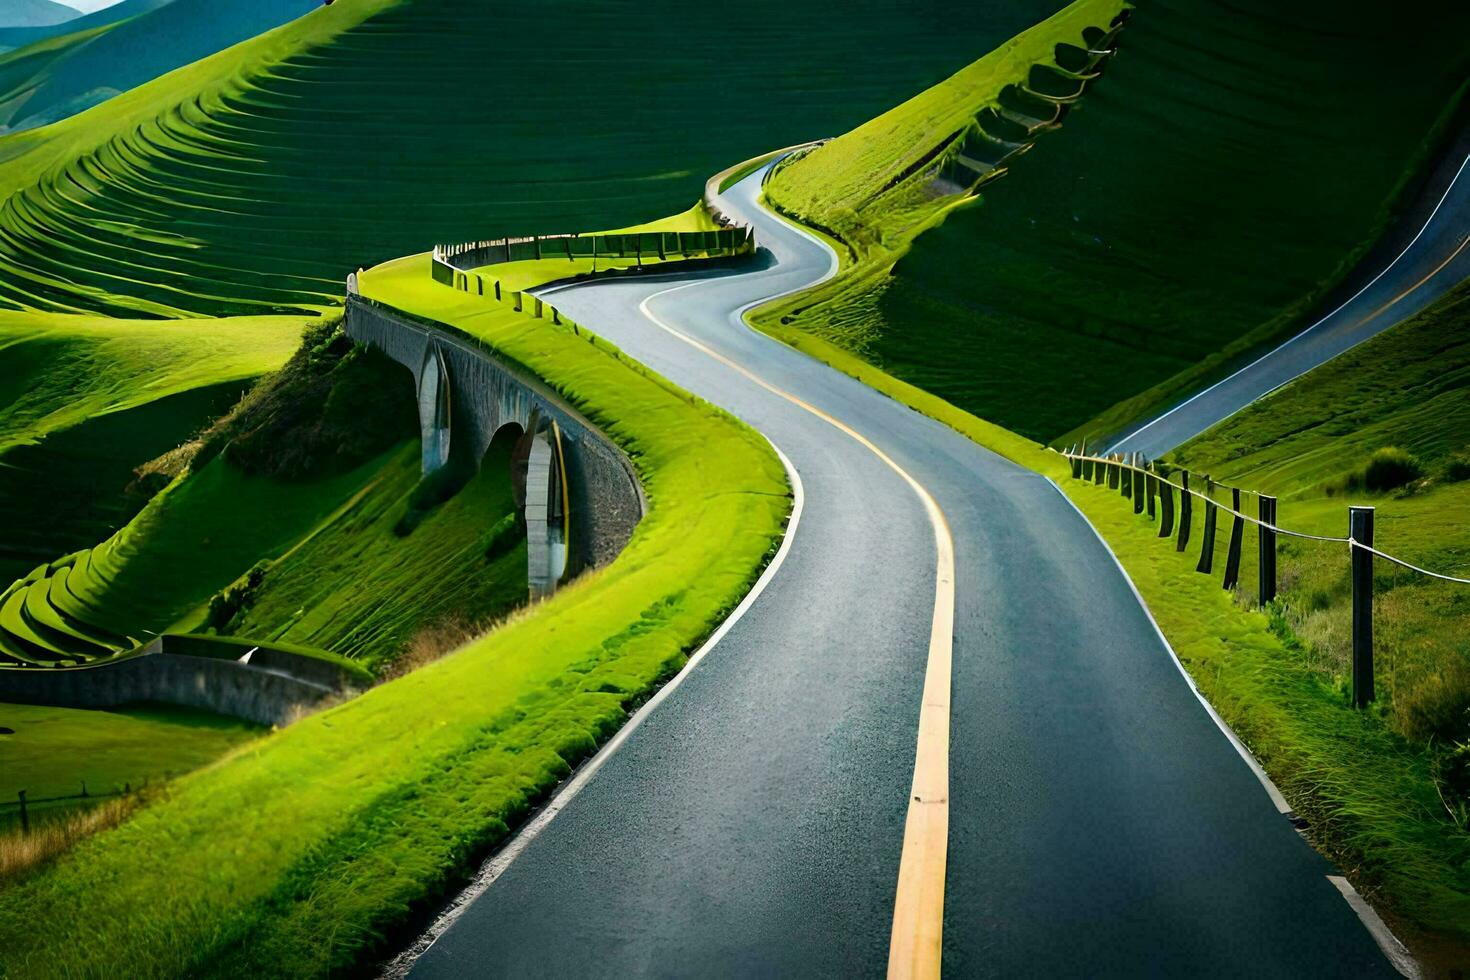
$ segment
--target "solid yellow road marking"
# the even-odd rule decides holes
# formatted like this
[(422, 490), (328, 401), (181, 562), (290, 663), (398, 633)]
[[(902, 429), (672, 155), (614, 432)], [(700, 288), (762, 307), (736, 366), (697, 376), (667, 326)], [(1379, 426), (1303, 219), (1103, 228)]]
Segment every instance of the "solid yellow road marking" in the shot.
[(639, 309), (652, 324), (732, 369), (768, 391), (823, 420), (867, 448), (910, 486), (922, 503), (934, 531), (937, 554), (935, 600), (920, 716), (912, 787), (907, 812), (890, 941), (888, 972), (889, 978), (938, 978), (940, 974), (949, 807), (949, 747), (955, 571), (953, 538), (943, 512), (928, 490), (863, 434), (828, 413), (769, 382), (733, 360), (659, 319), (648, 306), (652, 299), (699, 283), (688, 283), (647, 297)]
[(1454, 260), (1470, 243), (1470, 236), (1466, 236), (1454, 251), (1431, 271), (1358, 322), (1368, 322), (1406, 297), (1435, 276)]

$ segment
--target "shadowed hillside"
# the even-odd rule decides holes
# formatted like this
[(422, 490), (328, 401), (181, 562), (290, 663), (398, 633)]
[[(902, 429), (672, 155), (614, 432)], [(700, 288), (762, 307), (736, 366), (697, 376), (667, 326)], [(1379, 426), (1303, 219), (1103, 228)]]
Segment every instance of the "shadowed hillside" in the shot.
[[(15, 192), (0, 208), (0, 305), (149, 316), (284, 311), (333, 302), (347, 270), (442, 242), (487, 234), (621, 226), (689, 206), (709, 173), (756, 152), (846, 129), (918, 87), (929, 85), (1058, 5), (1055, 0), (913, 5), (898, 13), (877, 0), (849, 4), (836, 24), (827, 4), (759, 0), (734, 21), (724, 10), (663, 0), (637, 5), (588, 5), (565, 0), (529, 5), (464, 4), (443, 0), (358, 0), (317, 10), (283, 29), (164, 78), (49, 130), (0, 142), (0, 196)], [(789, 41), (803, 37), (801, 57), (792, 57)]]

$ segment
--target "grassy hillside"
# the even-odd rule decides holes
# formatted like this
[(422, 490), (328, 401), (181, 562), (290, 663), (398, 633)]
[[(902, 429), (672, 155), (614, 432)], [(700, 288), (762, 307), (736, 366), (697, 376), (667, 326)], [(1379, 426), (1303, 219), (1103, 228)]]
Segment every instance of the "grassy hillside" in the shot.
[(181, 324), (28, 313), (0, 313), (0, 484), (0, 580), (6, 584), (42, 563), (100, 542), (127, 523), (147, 501), (134, 469), (175, 448), (233, 406), (242, 391), (261, 375), (280, 366), (297, 344), (305, 320), (289, 318), (246, 318), (235, 320), (195, 320)]
[[(269, 30), (321, 6), (319, 0), (253, 0), (249, 3), (222, 4), (208, 0), (173, 0), (154, 9), (140, 9), (126, 17), (112, 16), (105, 24), (93, 24), (92, 16), (73, 22), (77, 30), (12, 51), (0, 60), (0, 132), (21, 130), (53, 122), (89, 108), (131, 88)], [(12, 67), (23, 63), (32, 69), (19, 78)]]
[(0, 450), (39, 439), (100, 414), (130, 409), (199, 387), (249, 380), (280, 367), (297, 347), (307, 318), (240, 318), (221, 320), (200, 319), (174, 323), (0, 311)]
[[(1470, 578), (1470, 440), (1464, 435), (1470, 422), (1470, 286), (1462, 286), (1429, 310), (1331, 362), (1182, 447), (1171, 458), (1184, 467), (1281, 498), (1281, 523), (1314, 533), (1345, 535), (1348, 504), (1369, 504), (1377, 509), (1376, 547), (1417, 564), (1454, 575)], [(1450, 745), (1470, 739), (1470, 587), (1434, 582), (1378, 562), (1377, 634), (1380, 708), (1406, 737)], [(1350, 673), (1349, 576), (1343, 549), (1288, 541), (1283, 547), (1282, 571), (1287, 621), (1308, 645), (1315, 667), (1336, 683), (1345, 684)], [(1406, 451), (1412, 462), (1400, 486), (1374, 491), (1364, 476), (1375, 455), (1392, 446)]]
[[(1390, 8), (1364, 2), (1280, 4), (1256, 0), (1224, 7), (1199, 0), (1156, 0), (1139, 5), (1102, 77), (1063, 120), (1060, 130), (1011, 163), (1006, 178), (986, 187), (983, 204), (950, 211), (943, 225), (921, 237), (888, 277), (879, 278), (835, 309), (792, 322), (959, 406), (1036, 438), (1051, 439), (1080, 426), (1109, 429), (1220, 367), (1223, 356), (1290, 330), (1381, 230), (1395, 199), (1465, 81), (1470, 61), (1460, 40), (1470, 26), (1470, 8), (1452, 4)], [(788, 181), (839, 185), (844, 178), (816, 152), (789, 168)], [(796, 196), (778, 179), (768, 192), (779, 205)], [(882, 229), (889, 220), (882, 206), (859, 223)], [(1090, 423), (1118, 403), (1144, 392), (1148, 395)]]
[(473, 634), (525, 602), (528, 583), (525, 530), (517, 521), (509, 476), (511, 441), (502, 440), (493, 445), (475, 478), (450, 500), (432, 510), (406, 534), (403, 523), (419, 480), (420, 458), (417, 444), (404, 448), (387, 463), (369, 492), (353, 499), (331, 522), (269, 567), (246, 608), (220, 631), (329, 649), (375, 668), (390, 663), (422, 633), (438, 629)]
[[(154, 316), (295, 310), (335, 301), (345, 271), (444, 241), (480, 237), (489, 232), (543, 232), (622, 225), (688, 205), (710, 171), (757, 152), (850, 127), (908, 92), (931, 83), (1055, 5), (1050, 1), (910, 5), (900, 12), (877, 0), (849, 4), (834, 25), (827, 4), (760, 0), (734, 22), (718, 9), (663, 0), (632, 6), (589, 6), (572, 0), (492, 7), (441, 0), (358, 0), (322, 8), (270, 34), (162, 78), (57, 126), (0, 140), (0, 303), (46, 309)], [(690, 129), (718, 101), (718, 121)], [(790, 57), (787, 41), (805, 37), (801, 59)], [(552, 56), (573, 68), (546, 71)], [(445, 78), (464, 79), (461, 91), (446, 87)]]
[(536, 609), (445, 659), (257, 742), (224, 762), (177, 781), (169, 793), (117, 828), (88, 840), (38, 873), (4, 889), (0, 901), (0, 965), (14, 978), (65, 971), (224, 976), (339, 973), (384, 942), (384, 934), (440, 893), (660, 682), (740, 599), (770, 552), (790, 503), (780, 463), (759, 435), (618, 356), (608, 344), (431, 282), (426, 255), (364, 276), (365, 293), (453, 325), (548, 380), (635, 459), (651, 507), (626, 550), (611, 566), (568, 585)]
[[(13, 734), (0, 736), (0, 802), (13, 803), (22, 789), (32, 801), (79, 794), (84, 783), (89, 793), (109, 793), (126, 787), (134, 788), (197, 768), (261, 733), (255, 725), (205, 712), (167, 706), (139, 706), (109, 711), (98, 711), (0, 703), (0, 727), (12, 729)], [(30, 811), (35, 824), (77, 807), (78, 801), (55, 804), (39, 804)], [(0, 810), (0, 833), (11, 831), (18, 822), (18, 810)]]

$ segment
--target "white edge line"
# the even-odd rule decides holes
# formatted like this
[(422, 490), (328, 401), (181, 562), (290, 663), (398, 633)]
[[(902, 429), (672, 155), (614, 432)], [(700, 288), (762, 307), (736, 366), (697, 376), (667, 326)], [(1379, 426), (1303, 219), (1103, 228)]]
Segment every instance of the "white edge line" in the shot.
[(1416, 960), (1367, 901), (1358, 892), (1346, 877), (1339, 875), (1328, 875), (1328, 879), (1340, 892), (1375, 940), (1396, 971), (1405, 977), (1415, 980), (1423, 975)]
[[(1259, 762), (1200, 691), (1157, 622), (1151, 610), (1114, 551), (1087, 516), (1053, 479), (1045, 477), (1047, 481), (1087, 525), (1113, 561), (1176, 667), (1199, 702), (1255, 775), (1280, 813), (1284, 815), (1293, 813), (1292, 809)], [(1328, 874), (1327, 879), (1338, 888), (1395, 970), (1405, 977), (1417, 978), (1422, 975), (1413, 956), (1345, 877)]]
[[(1270, 351), (1226, 377), (1116, 440), (1108, 451), (1115, 451), (1129, 440), (1136, 437), (1217, 388), (1226, 384), (1300, 340), (1336, 316), (1353, 303), (1393, 268), (1415, 245), (1432, 224), (1441, 207), (1451, 194), (1470, 163), (1468, 154), (1423, 226), (1401, 252), (1367, 283), (1335, 309)], [(1271, 389), (1275, 391), (1294, 378)]]
[(380, 975), (384, 977), (405, 977), (416, 961), (444, 935), (464, 911), (487, 890), (575, 797), (657, 707), (675, 691), (705, 657), (749, 610), (778, 572), (791, 548), (804, 506), (804, 487), (796, 469), (781, 449), (772, 442), (771, 446), (783, 464), (792, 488), (793, 503), (780, 546), (751, 589), (730, 614), (689, 658), (681, 670), (644, 703), (594, 755), (586, 760), (535, 816), (525, 824), (491, 857), (484, 862), (473, 880), (418, 938), (432, 937), (426, 946), (416, 942), (388, 964)]

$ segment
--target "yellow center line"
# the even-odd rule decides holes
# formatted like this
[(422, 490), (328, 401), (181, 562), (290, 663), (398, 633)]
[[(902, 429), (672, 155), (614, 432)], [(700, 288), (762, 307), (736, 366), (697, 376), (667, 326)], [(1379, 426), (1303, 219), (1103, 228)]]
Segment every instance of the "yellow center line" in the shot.
[(1435, 276), (1454, 260), (1470, 243), (1470, 236), (1466, 236), (1455, 250), (1431, 271), (1365, 317), (1359, 322), (1368, 322), (1406, 297)]
[(934, 531), (936, 548), (935, 599), (918, 729), (916, 755), (897, 884), (888, 963), (888, 978), (938, 978), (940, 974), (949, 807), (949, 743), (955, 579), (953, 537), (943, 512), (928, 490), (862, 433), (805, 400), (774, 385), (728, 357), (661, 320), (648, 306), (654, 298), (698, 283), (690, 283), (651, 295), (640, 304), (640, 310), (652, 324), (728, 367), (768, 391), (828, 423), (863, 446), (899, 475), (921, 500)]

